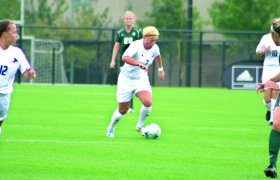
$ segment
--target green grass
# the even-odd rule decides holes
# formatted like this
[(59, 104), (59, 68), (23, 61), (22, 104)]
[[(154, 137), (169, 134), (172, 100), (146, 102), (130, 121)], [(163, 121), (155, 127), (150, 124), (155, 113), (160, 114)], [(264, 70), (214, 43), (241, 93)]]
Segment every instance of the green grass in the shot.
[(0, 137), (0, 179), (6, 180), (13, 179), (149, 179), (239, 179), (265, 179), (263, 171), (268, 164), (268, 138), (271, 128), (264, 119), (265, 109), (262, 103), (262, 95), (256, 95), (253, 90), (235, 90), (208, 88), (185, 88), (153, 87), (153, 111), (146, 121), (160, 124), (162, 131), (162, 136), (157, 140), (147, 140), (135, 131), (140, 105), (138, 98), (134, 99), (136, 112), (127, 114), (116, 127), (115, 138), (105, 138), (106, 128), (113, 112), (118, 105), (115, 99), (116, 86), (81, 86), (15, 85), (15, 91), (12, 96), (12, 100), (9, 115), (3, 126), (3, 131)]

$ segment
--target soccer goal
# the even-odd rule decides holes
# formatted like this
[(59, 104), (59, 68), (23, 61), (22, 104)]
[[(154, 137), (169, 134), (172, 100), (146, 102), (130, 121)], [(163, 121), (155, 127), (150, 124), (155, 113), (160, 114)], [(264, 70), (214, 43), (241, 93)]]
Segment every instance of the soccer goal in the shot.
[(37, 76), (32, 82), (35, 83), (68, 83), (64, 66), (63, 57), (63, 53), (64, 47), (61, 41), (56, 40), (36, 39), (35, 37), (29, 36), (24, 36), (23, 39), (23, 44), (24, 50), (29, 58), (31, 66), (36, 70)]

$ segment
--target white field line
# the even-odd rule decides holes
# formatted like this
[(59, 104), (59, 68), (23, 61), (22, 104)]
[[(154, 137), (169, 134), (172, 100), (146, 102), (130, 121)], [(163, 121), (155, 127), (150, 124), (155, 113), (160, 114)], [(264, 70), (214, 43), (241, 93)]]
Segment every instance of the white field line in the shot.
[[(123, 142), (115, 142), (111, 140), (108, 137), (108, 141), (75, 141), (57, 140), (53, 140), (35, 139), (2, 139), (1, 141), (5, 143), (42, 143), (61, 144), (82, 144), (86, 145), (95, 144), (117, 144), (126, 144), (131, 145), (135, 144), (139, 145), (140, 144), (144, 144), (144, 142), (135, 141), (133, 142), (129, 141), (131, 142), (125, 141), (127, 142), (121, 141)], [(234, 147), (247, 148), (254, 148), (263, 149), (267, 147), (265, 146), (255, 144), (249, 144), (245, 145), (233, 145)], [(229, 145), (221, 144), (212, 144), (213, 147), (221, 148), (230, 147)]]
[(57, 140), (53, 140), (35, 139), (3, 139), (0, 141), (4, 142), (13, 143), (44, 143), (61, 144), (137, 144), (142, 144), (138, 142), (140, 141), (130, 142), (122, 142), (104, 141), (73, 141)]
[(209, 131), (210, 129), (210, 131), (214, 130), (217, 131), (215, 130), (224, 131), (235, 131), (239, 132), (250, 131), (256, 131), (252, 128), (243, 128), (239, 127), (233, 128), (228, 127), (230, 128), (226, 128), (210, 127), (182, 127), (178, 128), (174, 128), (174, 129), (185, 130), (205, 130)]

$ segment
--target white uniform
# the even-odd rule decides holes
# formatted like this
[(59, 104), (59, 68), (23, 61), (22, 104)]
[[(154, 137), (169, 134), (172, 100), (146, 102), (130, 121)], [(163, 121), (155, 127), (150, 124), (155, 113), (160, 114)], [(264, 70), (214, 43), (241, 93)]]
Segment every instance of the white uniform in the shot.
[[(256, 52), (264, 49), (265, 48), (270, 47), (271, 50), (265, 53), (264, 61), (263, 63), (262, 82), (264, 83), (268, 80), (273, 77), (279, 72), (280, 72), (279, 61), (279, 49), (280, 47), (275, 44), (271, 36), (271, 34), (265, 34), (261, 39), (256, 49)], [(280, 85), (280, 83), (276, 83), (279, 85)]]
[(15, 75), (18, 69), (23, 73), (28, 69), (30, 68), (30, 66), (27, 60), (25, 55), (20, 48), (13, 46), (9, 46), (9, 48), (5, 50), (4, 50), (0, 48), (0, 121), (1, 121), (6, 118), (10, 103), (10, 96), (13, 90), (13, 84), (15, 77)]
[[(117, 100), (119, 103), (124, 102), (129, 102), (131, 99), (133, 95), (134, 92), (135, 94), (140, 91), (146, 90), (151, 92), (151, 88), (147, 71), (143, 70), (139, 67), (135, 66), (125, 63), (123, 67), (122, 65), (121, 71), (118, 78), (117, 93)], [(143, 45), (143, 39), (133, 41), (123, 55), (124, 56), (129, 56), (133, 58), (138, 61), (138, 62), (147, 66), (147, 67), (151, 65), (155, 59), (156, 57), (160, 55), (160, 51), (158, 46), (155, 43), (152, 48), (148, 50), (145, 49)]]

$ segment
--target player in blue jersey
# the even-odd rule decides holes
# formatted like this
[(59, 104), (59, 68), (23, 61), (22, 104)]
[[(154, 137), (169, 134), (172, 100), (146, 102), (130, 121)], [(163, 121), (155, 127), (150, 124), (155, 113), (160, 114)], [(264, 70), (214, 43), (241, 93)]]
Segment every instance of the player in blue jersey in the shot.
[(15, 77), (17, 71), (20, 70), (23, 75), (28, 78), (32, 79), (36, 77), (36, 72), (32, 69), (30, 67), (25, 55), (20, 48), (14, 46), (18, 38), (17, 28), (15, 24), (8, 20), (1, 20), (0, 23), (0, 135), (2, 131), (2, 125), (7, 116), (10, 104), (11, 94), (13, 90), (13, 84)]

